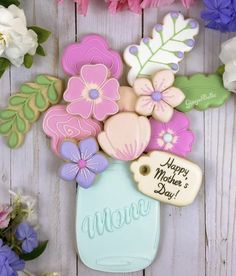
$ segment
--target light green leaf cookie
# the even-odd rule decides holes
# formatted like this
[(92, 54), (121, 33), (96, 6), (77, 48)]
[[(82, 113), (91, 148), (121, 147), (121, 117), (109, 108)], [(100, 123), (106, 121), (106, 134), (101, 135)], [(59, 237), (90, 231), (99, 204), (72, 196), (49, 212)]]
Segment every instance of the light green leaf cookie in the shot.
[(174, 86), (182, 90), (186, 97), (183, 103), (176, 108), (183, 112), (188, 112), (194, 108), (198, 110), (205, 110), (210, 107), (217, 107), (223, 105), (230, 95), (230, 92), (224, 88), (222, 79), (220, 75), (216, 74), (205, 75), (200, 73), (194, 75), (190, 77), (180, 76), (176, 77), (175, 81)]
[(129, 45), (124, 52), (124, 60), (131, 68), (128, 74), (128, 81), (130, 85), (133, 85), (135, 79), (139, 77), (149, 77), (159, 70), (166, 69), (170, 69), (175, 73), (180, 69), (178, 64), (184, 57), (184, 53), (192, 50), (195, 44), (194, 37), (199, 33), (199, 26), (197, 21), (190, 18), (185, 20), (182, 14), (177, 12), (171, 12), (165, 16), (163, 25), (159, 24), (155, 24), (153, 31), (152, 38), (146, 37), (142, 39), (140, 45)]
[(35, 82), (30, 83), (26, 83), (22, 85), (19, 92), (9, 98), (9, 102), (8, 107), (0, 111), (0, 135), (6, 136), (7, 141), (7, 145), (11, 148), (17, 148), (23, 143), (24, 137), (29, 130), (31, 126), (31, 124), (37, 120), (42, 112), (48, 109), (51, 105), (59, 103), (62, 98), (63, 90), (62, 80), (50, 76), (44, 75), (38, 75)]

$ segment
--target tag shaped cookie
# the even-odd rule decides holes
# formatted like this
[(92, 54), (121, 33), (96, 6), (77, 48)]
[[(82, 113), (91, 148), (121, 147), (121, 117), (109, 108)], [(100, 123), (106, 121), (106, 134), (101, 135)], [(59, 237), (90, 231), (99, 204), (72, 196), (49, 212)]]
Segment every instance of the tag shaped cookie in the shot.
[(188, 112), (194, 108), (198, 110), (205, 110), (211, 107), (217, 107), (223, 105), (230, 96), (230, 92), (224, 88), (223, 82), (221, 76), (217, 74), (203, 75), (205, 74), (195, 74), (191, 77), (179, 76), (176, 77), (174, 85), (180, 89), (185, 95), (185, 99), (182, 104), (181, 104), (176, 108), (183, 112)]
[(114, 77), (118, 79), (121, 75), (123, 69), (122, 60), (118, 52), (109, 49), (109, 46), (106, 40), (102, 36), (96, 35), (88, 35), (82, 38), (81, 43), (74, 43), (69, 45), (64, 51), (62, 59), (62, 65), (65, 72), (69, 75), (73, 76), (79, 73), (82, 66), (88, 64), (104, 64), (108, 68), (110, 72), (112, 77)]
[(31, 124), (37, 120), (42, 112), (48, 109), (50, 105), (56, 104), (60, 101), (62, 97), (63, 89), (62, 81), (54, 77), (49, 76), (45, 75), (38, 75), (34, 83), (26, 83), (22, 85), (19, 92), (13, 95), (9, 98), (9, 102), (8, 107), (0, 111), (0, 134), (6, 137), (8, 146), (13, 149), (17, 148), (23, 143), (25, 135), (30, 130)]
[(157, 71), (163, 69), (171, 69), (175, 74), (179, 69), (178, 63), (183, 59), (185, 52), (191, 51), (194, 46), (194, 36), (198, 34), (199, 28), (198, 22), (193, 19), (187, 19), (185, 20), (182, 14), (178, 12), (171, 12), (165, 16), (163, 25), (159, 24), (156, 24), (153, 30), (152, 38), (147, 37), (142, 39), (139, 45), (132, 45), (126, 48), (124, 52), (124, 60), (131, 68), (128, 75), (128, 81), (130, 85), (133, 85), (135, 79), (139, 77), (147, 77), (152, 75)]
[(142, 156), (131, 164), (131, 171), (133, 172), (135, 181), (137, 182), (139, 191), (161, 202), (179, 206), (185, 206), (191, 204), (194, 200), (200, 188), (202, 180), (202, 171), (197, 165), (185, 159), (166, 152), (154, 151), (148, 155)]

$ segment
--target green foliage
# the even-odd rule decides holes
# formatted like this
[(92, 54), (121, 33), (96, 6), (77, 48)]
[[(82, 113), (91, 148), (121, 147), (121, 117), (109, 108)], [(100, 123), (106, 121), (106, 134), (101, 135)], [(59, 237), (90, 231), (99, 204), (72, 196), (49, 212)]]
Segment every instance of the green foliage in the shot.
[(48, 244), (48, 241), (43, 241), (45, 242), (41, 242), (38, 246), (38, 247), (34, 249), (31, 253), (23, 254), (20, 255), (20, 258), (26, 261), (29, 261), (33, 260), (37, 258), (41, 255), (42, 255), (46, 248)]
[(21, 5), (19, 4), (21, 3), (17, 0), (0, 0), (0, 5), (3, 5), (1, 6), (7, 7), (13, 4), (17, 6)]

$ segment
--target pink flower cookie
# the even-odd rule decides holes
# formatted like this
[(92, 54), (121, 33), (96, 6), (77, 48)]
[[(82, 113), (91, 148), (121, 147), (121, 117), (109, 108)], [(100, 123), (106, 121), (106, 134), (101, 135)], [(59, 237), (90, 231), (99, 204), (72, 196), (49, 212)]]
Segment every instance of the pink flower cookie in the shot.
[(62, 65), (65, 72), (69, 75), (73, 76), (79, 74), (80, 70), (83, 65), (90, 64), (103, 64), (110, 70), (111, 76), (118, 79), (122, 75), (123, 67), (122, 60), (118, 52), (109, 49), (109, 46), (107, 42), (102, 36), (96, 35), (88, 35), (83, 38), (80, 43), (74, 43), (69, 45), (64, 51), (62, 58)]
[(152, 115), (156, 120), (167, 123), (172, 117), (174, 112), (173, 108), (181, 104), (185, 98), (184, 94), (181, 90), (177, 88), (172, 86), (174, 82), (174, 73), (170, 70), (163, 70), (156, 73), (152, 79), (152, 83), (149, 79), (143, 78), (139, 78), (135, 80), (133, 88), (135, 92), (139, 97), (136, 104), (136, 113), (147, 116)]
[(173, 116), (171, 120), (167, 123), (162, 123), (157, 121), (150, 117), (151, 131), (151, 138), (148, 146), (145, 151), (147, 152), (157, 150), (167, 151), (180, 156), (186, 156), (191, 150), (194, 139), (194, 135), (192, 131), (188, 130), (189, 126), (189, 121), (186, 115), (183, 113), (175, 111)]
[(117, 102), (119, 99), (119, 85), (118, 81), (114, 78), (109, 78), (109, 72), (106, 66), (99, 64), (95, 65), (83, 65), (80, 71), (80, 76), (77, 76), (70, 78), (67, 89), (64, 94), (64, 101), (70, 102), (67, 107), (67, 112), (73, 115), (78, 115), (85, 119), (92, 117), (100, 121), (105, 120), (109, 115), (113, 115), (117, 113), (119, 109)]
[(67, 139), (71, 139), (79, 141), (91, 136), (96, 137), (102, 128), (102, 124), (94, 119), (84, 119), (78, 116), (71, 115), (66, 112), (66, 105), (57, 105), (52, 107), (46, 112), (43, 123), (43, 129), (46, 135), (51, 138), (51, 148), (55, 154), (59, 155), (59, 146), (63, 140)]

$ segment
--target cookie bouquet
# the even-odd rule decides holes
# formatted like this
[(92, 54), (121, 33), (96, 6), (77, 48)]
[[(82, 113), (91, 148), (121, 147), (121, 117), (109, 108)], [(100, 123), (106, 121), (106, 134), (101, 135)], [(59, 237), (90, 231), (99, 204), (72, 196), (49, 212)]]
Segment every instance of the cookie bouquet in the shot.
[[(153, 29), (152, 36), (143, 38), (138, 45), (129, 45), (124, 52), (124, 60), (129, 68), (127, 79), (130, 86), (121, 86), (119, 80), (123, 71), (123, 62), (119, 53), (111, 49), (106, 39), (99, 35), (94, 34), (85, 36), (77, 43), (71, 44), (65, 48), (62, 58), (62, 66), (69, 79), (64, 89), (62, 81), (52, 76), (42, 75), (37, 76), (34, 82), (22, 84), (19, 92), (10, 97), (8, 107), (0, 111), (0, 134), (5, 135), (9, 147), (16, 148), (20, 146), (31, 126), (39, 117), (42, 112), (46, 111), (43, 121), (43, 130), (50, 139), (50, 148), (62, 162), (57, 174), (63, 180), (78, 184), (76, 212), (76, 235), (78, 251), (83, 262), (91, 268), (102, 271), (117, 272), (130, 272), (143, 269), (152, 263), (157, 253), (160, 234), (160, 202), (177, 206), (185, 206), (191, 204), (196, 197), (202, 182), (202, 172), (199, 166), (184, 158), (191, 152), (195, 136), (190, 127), (190, 121), (185, 113), (193, 109), (202, 110), (223, 105), (231, 93), (224, 87), (221, 72), (206, 75), (199, 73), (189, 77), (177, 75), (181, 61), (186, 53), (190, 52), (194, 47), (199, 28), (198, 22), (190, 18), (186, 20), (180, 12), (171, 12), (164, 17), (163, 24), (156, 24)], [(234, 79), (230, 78), (228, 82), (231, 87), (234, 83)], [(223, 59), (229, 62), (228, 57), (224, 55)], [(224, 84), (229, 74), (224, 75)]]

